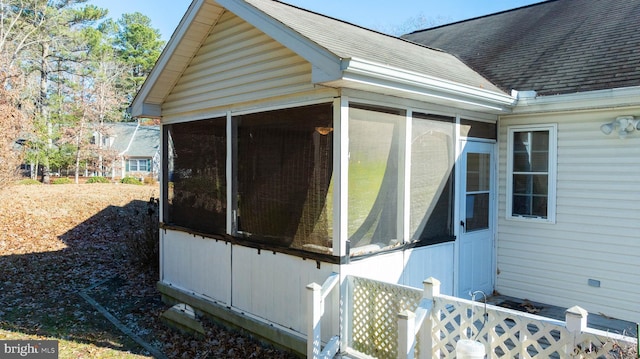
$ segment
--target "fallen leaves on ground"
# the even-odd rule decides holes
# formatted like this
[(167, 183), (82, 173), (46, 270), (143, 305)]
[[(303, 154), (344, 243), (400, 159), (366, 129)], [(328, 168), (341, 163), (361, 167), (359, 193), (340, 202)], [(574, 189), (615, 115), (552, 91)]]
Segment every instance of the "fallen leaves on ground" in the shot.
[(77, 294), (88, 289), (87, 293), (136, 334), (171, 358), (294, 358), (292, 354), (262, 345), (249, 337), (227, 330), (207, 321), (203, 323), (207, 332), (205, 338), (199, 339), (168, 329), (159, 319), (160, 314), (169, 307), (160, 301), (160, 295), (155, 288), (157, 273), (141, 270), (132, 264), (126, 241), (143, 231), (139, 224), (146, 212), (149, 199), (158, 196), (158, 186), (140, 186), (117, 184), (80, 184), (82, 185), (15, 186), (0, 190), (0, 339), (60, 339), (60, 358), (130, 358), (149, 357), (145, 350), (121, 332), (100, 313)]

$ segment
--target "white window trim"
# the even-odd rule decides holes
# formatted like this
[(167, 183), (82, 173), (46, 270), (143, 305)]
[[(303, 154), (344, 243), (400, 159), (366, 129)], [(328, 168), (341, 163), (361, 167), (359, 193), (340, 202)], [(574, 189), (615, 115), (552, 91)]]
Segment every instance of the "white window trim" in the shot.
[[(527, 125), (509, 126), (507, 129), (507, 146), (506, 191), (506, 219), (511, 220), (556, 224), (556, 195), (557, 161), (557, 124), (538, 124), (536, 125)], [(548, 174), (548, 181), (547, 218), (518, 216), (512, 215), (513, 187), (513, 140), (515, 132), (525, 132), (535, 131), (549, 131)]]
[[(145, 161), (145, 167), (149, 167), (148, 164), (148, 159), (144, 158), (131, 158), (127, 159), (129, 167), (129, 172), (140, 172), (142, 173), (151, 172), (151, 171), (150, 167), (145, 170), (141, 170), (140, 167), (140, 163), (144, 161)], [(134, 160), (136, 164), (136, 168), (134, 171), (132, 168), (132, 164)]]

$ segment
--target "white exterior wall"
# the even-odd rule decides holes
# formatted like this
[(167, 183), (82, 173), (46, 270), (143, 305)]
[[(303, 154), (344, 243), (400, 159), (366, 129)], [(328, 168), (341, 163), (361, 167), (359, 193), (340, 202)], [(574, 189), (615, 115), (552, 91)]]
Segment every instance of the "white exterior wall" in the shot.
[(204, 110), (277, 96), (281, 96), (315, 89), (311, 82), (311, 64), (290, 50), (279, 44), (251, 25), (229, 12), (225, 12), (183, 74), (163, 105), (163, 117), (171, 117), (175, 115)]
[(429, 277), (433, 277), (439, 280), (442, 286), (441, 293), (453, 296), (454, 272), (454, 241), (440, 244), (415, 248), (404, 251), (397, 251), (373, 256), (369, 258), (359, 259), (341, 267), (342, 276), (351, 275), (391, 283), (415, 287), (421, 289), (423, 288), (423, 281)]
[[(600, 126), (622, 115), (640, 116), (640, 107), (605, 111), (592, 111), (504, 116), (500, 119), (499, 136), (499, 154), (500, 160), (497, 256), (497, 291), (502, 294), (565, 307), (578, 305), (593, 313), (602, 313), (609, 316), (632, 321), (640, 321), (640, 283), (637, 276), (640, 270), (640, 131), (636, 131), (624, 139), (620, 139), (615, 132), (607, 136), (600, 131)], [(557, 176), (557, 212), (555, 224), (537, 223), (525, 220), (505, 220), (507, 128), (510, 125), (558, 123)], [(600, 288), (588, 285), (589, 278), (600, 281)]]
[(231, 305), (231, 246), (225, 242), (193, 235), (179, 231), (167, 230), (160, 230), (161, 266), (161, 282), (213, 300), (225, 305)]
[[(316, 261), (280, 253), (235, 245), (174, 230), (161, 230), (161, 252), (162, 257), (161, 282), (168, 285), (235, 309), (253, 317), (262, 319), (302, 334), (306, 334), (307, 293), (306, 286), (314, 282), (322, 285), (332, 272), (337, 271), (337, 266), (322, 263), (319, 269)], [(323, 319), (323, 339), (327, 340), (338, 332), (339, 291), (337, 287), (327, 301), (325, 315)]]
[[(319, 269), (315, 260), (308, 260), (298, 257), (266, 250), (259, 251), (254, 248), (233, 245), (232, 302), (233, 307), (300, 333), (306, 334), (307, 328), (307, 293), (306, 286), (311, 283), (323, 284), (333, 271), (337, 271), (337, 267), (322, 262)], [(336, 334), (338, 329), (337, 325), (338, 289), (336, 288), (333, 294), (334, 303), (327, 299), (331, 304), (327, 303), (323, 326), (327, 330), (325, 340)]]

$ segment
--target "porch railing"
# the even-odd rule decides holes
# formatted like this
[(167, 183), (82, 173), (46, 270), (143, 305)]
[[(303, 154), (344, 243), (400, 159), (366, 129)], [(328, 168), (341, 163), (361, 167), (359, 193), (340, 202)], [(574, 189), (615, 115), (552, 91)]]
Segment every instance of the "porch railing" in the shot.
[[(309, 338), (308, 353), (310, 358), (331, 357), (338, 351), (338, 343), (343, 343), (340, 351), (358, 356), (381, 358), (456, 358), (455, 347), (459, 339), (471, 339), (483, 343), (488, 358), (598, 358), (635, 358), (637, 354), (637, 338), (593, 329), (586, 327), (588, 313), (577, 306), (566, 311), (565, 321), (561, 321), (495, 306), (440, 294), (440, 282), (432, 278), (425, 280), (423, 290), (350, 276), (346, 276), (346, 289), (341, 295), (349, 295), (340, 302), (349, 304), (346, 308), (341, 308), (342, 316), (349, 319), (341, 325), (349, 327), (341, 332), (348, 338), (333, 338), (325, 347), (328, 351), (320, 351), (320, 339), (319, 326), (321, 314), (309, 324)], [(322, 287), (313, 284), (308, 286), (310, 303), (324, 303), (317, 298), (327, 297), (324, 288), (330, 291), (337, 283), (338, 279), (336, 275), (329, 278)], [(318, 315), (317, 309), (311, 311)]]
[(336, 286), (339, 282), (339, 277), (337, 273), (332, 273), (325, 281), (322, 286), (312, 283), (307, 286), (307, 301), (308, 305), (307, 312), (308, 323), (307, 354), (307, 358), (319, 359), (320, 358), (333, 358), (339, 350), (339, 335), (334, 336), (322, 349), (321, 331), (321, 321), (325, 308), (325, 299)]

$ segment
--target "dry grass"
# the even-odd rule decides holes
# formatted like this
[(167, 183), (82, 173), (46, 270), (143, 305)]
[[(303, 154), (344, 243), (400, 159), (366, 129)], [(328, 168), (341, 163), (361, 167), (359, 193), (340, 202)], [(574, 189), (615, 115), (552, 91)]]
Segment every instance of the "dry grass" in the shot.
[(159, 276), (152, 270), (142, 270), (131, 258), (128, 251), (131, 247), (127, 241), (144, 234), (141, 224), (147, 213), (147, 204), (150, 198), (158, 196), (158, 187), (118, 184), (72, 184), (68, 185), (46, 185), (12, 186), (0, 191), (0, 294), (0, 340), (17, 339), (59, 339), (60, 358), (135, 358), (150, 357), (149, 353), (117, 328), (77, 293), (83, 291), (105, 308), (132, 332), (171, 358), (288, 358), (292, 356), (205, 322), (208, 336), (203, 339), (197, 339), (169, 330), (159, 321), (159, 315), (169, 307), (162, 303), (154, 286)]

